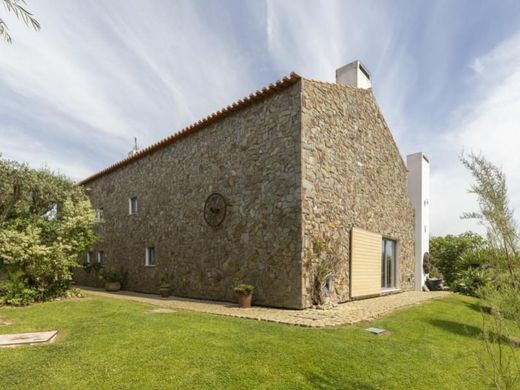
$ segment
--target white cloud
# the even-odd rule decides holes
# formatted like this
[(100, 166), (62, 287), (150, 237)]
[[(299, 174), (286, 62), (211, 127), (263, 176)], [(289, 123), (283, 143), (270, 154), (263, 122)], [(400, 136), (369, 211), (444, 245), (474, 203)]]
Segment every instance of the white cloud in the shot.
[[(42, 31), (34, 32), (12, 17), (7, 18), (13, 38), (13, 45), (0, 45), (0, 87), (4, 104), (0, 106), (0, 139), (11, 137), (9, 143), (0, 141), (0, 152), (9, 157), (63, 167), (66, 174), (76, 177), (91, 173), (123, 157), (133, 144), (133, 137), (137, 135), (140, 145), (145, 146), (247, 94), (257, 86), (251, 64), (242, 56), (232, 28), (213, 26), (202, 11), (214, 11), (226, 17), (228, 11), (215, 4), (203, 8), (191, 1), (176, 2), (82, 1), (44, 0), (30, 3), (30, 8), (42, 24)], [(36, 148), (29, 144), (15, 143), (33, 139), (45, 147)], [(76, 161), (71, 164), (67, 150), (75, 147)], [(16, 126), (20, 136), (12, 138), (8, 127)], [(33, 150), (34, 155), (23, 150)]]
[(397, 14), (393, 3), (362, 1), (326, 1), (317, 3), (310, 1), (268, 1), (267, 21), (271, 54), (284, 72), (295, 70), (305, 77), (321, 80), (335, 81), (335, 69), (357, 59), (361, 60), (371, 73), (373, 91), (402, 152), (419, 152), (414, 148), (406, 148), (408, 137), (407, 133), (410, 129), (407, 104), (417, 81), (417, 65), (407, 44), (410, 37), (404, 37), (401, 19), (406, 19), (409, 14), (408, 10), (401, 10)]
[(475, 59), (472, 63), (473, 74), (469, 81), (473, 84), (471, 97), (463, 107), (457, 109), (462, 112), (457, 115), (449, 130), (437, 140), (437, 149), (433, 163), (438, 159), (440, 166), (432, 177), (432, 228), (436, 234), (459, 232), (469, 228), (478, 229), (471, 222), (458, 220), (458, 216), (464, 211), (476, 210), (477, 205), (475, 196), (466, 193), (472, 182), (471, 177), (458, 162), (456, 156), (463, 151), (480, 153), (503, 169), (507, 176), (511, 203), (516, 210), (520, 210), (520, 87), (520, 53), (517, 49), (520, 45), (520, 34), (511, 37), (499, 44), (487, 54)]
[[(29, 135), (18, 132), (16, 128), (5, 128), (4, 126), (3, 131), (4, 136), (2, 142), (2, 148), (9, 152), (2, 156), (9, 159), (14, 159), (18, 161), (22, 161), (36, 168), (48, 168), (56, 172), (64, 174), (69, 174), (72, 179), (78, 180), (90, 174), (90, 170), (83, 165), (81, 160), (78, 162), (73, 153), (64, 150), (62, 153), (62, 158), (55, 160), (52, 165), (41, 159), (41, 155), (51, 155), (54, 151), (47, 146), (44, 140), (39, 140)], [(70, 175), (71, 171), (75, 174)]]

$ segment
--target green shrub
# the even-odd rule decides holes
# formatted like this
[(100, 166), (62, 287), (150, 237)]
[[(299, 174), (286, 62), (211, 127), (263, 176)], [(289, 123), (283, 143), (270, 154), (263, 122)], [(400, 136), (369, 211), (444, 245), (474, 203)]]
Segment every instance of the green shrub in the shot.
[(117, 282), (122, 283), (125, 278), (126, 274), (123, 270), (118, 271), (113, 269), (103, 268), (102, 268), (100, 272), (100, 276), (104, 281), (109, 282)]
[(488, 283), (481, 289), (481, 295), (485, 304), (492, 308), (496, 312), (508, 319), (515, 321), (520, 328), (520, 291), (517, 285), (516, 288), (510, 281), (512, 276), (508, 273), (499, 273)]
[(476, 268), (482, 266), (488, 262), (489, 255), (487, 251), (486, 242), (480, 235), (471, 232), (467, 232), (457, 236), (451, 235), (440, 237), (433, 237), (430, 241), (430, 257), (432, 266), (440, 272), (444, 280), (450, 287), (454, 287), (453, 284), (456, 279), (460, 277), (460, 273), (471, 268)]
[(171, 289), (171, 285), (170, 281), (173, 277), (172, 274), (167, 273), (163, 273), (161, 274), (160, 283), (160, 288), (167, 289)]
[(245, 295), (251, 294), (254, 290), (255, 288), (253, 285), (249, 284), (239, 284), (234, 287), (234, 292), (238, 294)]
[(34, 289), (26, 287), (27, 283), (26, 277), (22, 271), (17, 271), (9, 273), (7, 279), (6, 279), (0, 283), (0, 305), (7, 304), (17, 306), (23, 306), (28, 305), (34, 302), (37, 296), (37, 291)]
[(461, 271), (457, 273), (456, 278), (452, 283), (452, 288), (454, 291), (462, 293), (462, 294), (471, 296), (478, 297), (482, 288), (484, 287), (491, 281), (489, 271), (486, 269), (480, 267), (478, 268), (469, 268), (465, 270)]

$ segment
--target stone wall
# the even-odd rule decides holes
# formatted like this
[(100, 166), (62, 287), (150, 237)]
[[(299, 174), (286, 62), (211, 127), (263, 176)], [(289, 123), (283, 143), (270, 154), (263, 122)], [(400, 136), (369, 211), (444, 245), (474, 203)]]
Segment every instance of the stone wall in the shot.
[[(95, 256), (100, 249), (106, 254), (108, 268), (124, 267), (129, 273), (125, 289), (157, 294), (162, 275), (168, 275), (174, 295), (232, 301), (236, 299), (232, 286), (240, 281), (256, 285), (254, 302), (262, 305), (302, 308), (301, 241), (301, 133), (300, 81), (202, 129), (87, 184), (93, 206), (104, 210), (105, 222), (102, 227), (102, 240), (93, 248)], [(215, 192), (222, 194), (228, 203), (227, 214), (223, 224), (215, 229), (207, 225), (202, 214), (207, 196)], [(100, 285), (94, 274), (79, 269), (75, 280), (80, 284)], [(156, 248), (157, 266), (145, 267), (145, 249), (148, 245)], [(128, 198), (138, 196), (139, 215), (128, 215)]]
[[(350, 300), (349, 284), (350, 234), (354, 226), (398, 240), (400, 289), (409, 291), (414, 285), (414, 216), (407, 192), (407, 171), (391, 134), (376, 104), (372, 91), (301, 79), (293, 84), (224, 117), (156, 151), (97, 178), (87, 184), (94, 208), (103, 208), (105, 219), (93, 256), (101, 249), (106, 253), (106, 268), (124, 268), (128, 273), (125, 289), (157, 294), (161, 278), (165, 275), (172, 285), (173, 294), (179, 296), (235, 301), (232, 285), (240, 282), (251, 283), (257, 287), (253, 303), (261, 305), (295, 308), (311, 306), (312, 274), (306, 261), (314, 255), (316, 238), (333, 243), (339, 260), (328, 296), (332, 303)], [(202, 216), (207, 196), (215, 192), (222, 194), (228, 203), (227, 214), (223, 224), (215, 228), (208, 226)], [(78, 270), (75, 276), (77, 283), (98, 286), (102, 285), (95, 273)], [(145, 266), (145, 249), (148, 245), (156, 249), (157, 263), (154, 267)], [(128, 198), (138, 197), (139, 215), (128, 215)]]
[[(414, 214), (407, 192), (407, 170), (389, 130), (370, 90), (359, 89), (333, 84), (302, 80), (302, 197), (304, 258), (309, 258), (313, 252), (313, 241), (317, 238), (322, 240), (330, 239), (337, 247), (340, 263), (335, 272), (329, 298), (333, 303), (349, 300), (349, 278), (350, 234), (353, 226), (380, 234), (398, 241), (399, 275), (401, 290), (412, 290), (414, 285)], [(310, 305), (312, 276), (304, 266), (303, 294), (306, 305)]]

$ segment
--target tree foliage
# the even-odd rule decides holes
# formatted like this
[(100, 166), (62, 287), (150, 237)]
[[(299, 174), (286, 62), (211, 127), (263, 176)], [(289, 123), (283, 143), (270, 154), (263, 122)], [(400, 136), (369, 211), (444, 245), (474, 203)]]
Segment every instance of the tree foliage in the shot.
[(494, 268), (500, 273), (506, 271), (509, 275), (509, 282), (516, 288), (520, 290), (519, 280), (520, 272), (520, 259), (518, 247), (519, 239), (513, 211), (509, 204), (505, 174), (496, 166), (480, 155), (471, 154), (466, 158), (461, 156), (461, 161), (471, 172), (476, 182), (470, 187), (470, 193), (477, 194), (480, 212), (468, 212), (463, 214), (463, 218), (475, 218), (487, 229), (487, 237), (490, 247), (494, 252), (492, 257)]
[(475, 180), (474, 184), (470, 187), (470, 192), (476, 194), (478, 199), (479, 212), (464, 213), (463, 218), (475, 218), (486, 228), (489, 251), (490, 270), (494, 281), (481, 289), (480, 294), (491, 308), (492, 320), (488, 322), (483, 315), (483, 333), (485, 342), (487, 359), (482, 360), (483, 367), (490, 373), (493, 383), (497, 389), (509, 389), (518, 388), (518, 383), (520, 379), (520, 364), (517, 351), (509, 344), (503, 342), (502, 338), (509, 338), (512, 332), (507, 325), (506, 319), (512, 320), (518, 330), (520, 326), (520, 271), (519, 238), (513, 210), (510, 206), (505, 176), (501, 169), (480, 155), (471, 154), (467, 156), (461, 156), (461, 160), (465, 167), (469, 169)]
[[(64, 176), (55, 174), (47, 169), (34, 170), (25, 165), (0, 158), (0, 277), (3, 281), (0, 287), (0, 303), (18, 303), (13, 297), (13, 289), (18, 289), (21, 282), (26, 290), (34, 291), (34, 299), (41, 300), (63, 295), (69, 287), (72, 268), (78, 265), (79, 256), (95, 241), (93, 226), (95, 222), (95, 215), (83, 188), (76, 185)], [(25, 296), (32, 295), (25, 292)]]
[(446, 283), (452, 287), (459, 274), (469, 268), (476, 268), (482, 265), (486, 261), (484, 257), (483, 252), (486, 246), (486, 240), (481, 236), (472, 232), (468, 232), (458, 235), (449, 235), (430, 238), (430, 253), (432, 265), (441, 273)]
[[(33, 14), (26, 9), (24, 5), (26, 5), (25, 0), (0, 0), (3, 2), (5, 9), (9, 12), (13, 13), (17, 18), (22, 20), (27, 26), (32, 26), (37, 32), (41, 28), (40, 24)], [(0, 37), (3, 36), (4, 40), (8, 43), (12, 43), (12, 38), (8, 31), (8, 27), (4, 20), (0, 17)]]

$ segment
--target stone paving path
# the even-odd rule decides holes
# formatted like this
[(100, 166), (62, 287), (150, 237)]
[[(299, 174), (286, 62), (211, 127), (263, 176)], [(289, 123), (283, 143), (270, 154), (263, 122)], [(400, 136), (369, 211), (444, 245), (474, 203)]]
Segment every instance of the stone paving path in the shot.
[(100, 289), (81, 287), (82, 292), (87, 295), (135, 301), (172, 309), (181, 309), (219, 315), (253, 319), (309, 327), (329, 327), (373, 320), (396, 309), (420, 303), (435, 298), (448, 296), (450, 292), (406, 292), (340, 304), (331, 309), (325, 310), (310, 309), (300, 310), (280, 309), (254, 306), (247, 309), (238, 308), (235, 304), (226, 302), (199, 300), (175, 297), (161, 298), (156, 295), (122, 291), (114, 293), (110, 293)]
[(31, 345), (51, 342), (58, 332), (54, 330), (55, 331), (37, 332), (26, 333), (8, 334), (0, 335), (0, 347), (10, 347), (22, 345)]

